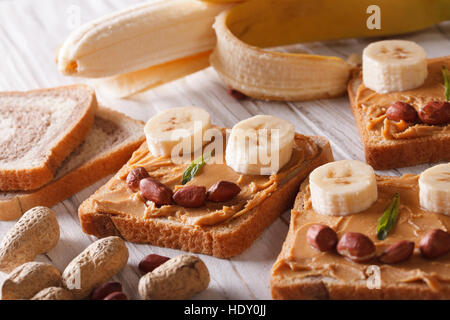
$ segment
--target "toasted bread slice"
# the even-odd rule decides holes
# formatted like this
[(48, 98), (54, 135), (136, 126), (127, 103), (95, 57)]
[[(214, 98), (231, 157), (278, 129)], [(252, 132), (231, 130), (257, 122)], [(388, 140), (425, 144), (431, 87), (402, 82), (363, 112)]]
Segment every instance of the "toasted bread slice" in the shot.
[[(232, 216), (219, 222), (206, 225), (197, 225), (175, 218), (175, 215), (155, 217), (137, 216), (132, 207), (118, 212), (114, 205), (109, 206), (105, 199), (110, 192), (114, 193), (115, 185), (119, 188), (127, 188), (124, 179), (136, 159), (141, 159), (149, 152), (145, 143), (136, 151), (132, 158), (111, 180), (80, 206), (79, 211), (80, 222), (84, 232), (100, 237), (118, 235), (131, 242), (144, 243), (211, 255), (222, 258), (232, 257), (239, 254), (251, 245), (254, 241), (277, 217), (291, 206), (293, 202), (300, 183), (315, 168), (333, 159), (329, 142), (324, 137), (309, 137), (296, 134), (296, 144), (305, 155), (305, 159), (293, 160), (296, 169), (289, 172), (277, 186), (262, 199), (256, 196), (258, 203), (243, 214), (236, 216)], [(202, 170), (191, 182), (196, 183), (196, 179), (202, 179), (201, 174), (206, 175), (228, 170), (233, 170), (225, 165), (220, 169), (208, 168), (208, 163)], [(218, 204), (219, 209), (212, 209), (208, 212), (202, 212), (202, 215), (225, 209), (224, 204)], [(252, 200), (243, 200), (245, 209)], [(217, 178), (225, 179), (220, 172)], [(176, 168), (178, 173), (182, 173), (182, 168)]]
[[(448, 229), (450, 225), (450, 217), (442, 214), (422, 211), (419, 204), (418, 175), (405, 175), (401, 177), (378, 176), (377, 181), (379, 198), (372, 207), (363, 212), (347, 216), (326, 216), (315, 213), (312, 209), (308, 179), (303, 182), (291, 213), (290, 227), (281, 252), (272, 268), (270, 284), (273, 299), (444, 299), (450, 299), (450, 253), (434, 260), (428, 260), (420, 256), (417, 246), (425, 233), (434, 228)], [(416, 249), (412, 257), (405, 261), (395, 264), (382, 264), (375, 258), (366, 263), (358, 263), (349, 261), (335, 252), (320, 252), (310, 246), (306, 241), (306, 233), (310, 225), (317, 223), (326, 224), (337, 232), (339, 238), (346, 232), (360, 232), (372, 239), (376, 247), (377, 257), (381, 254), (387, 246), (402, 240), (415, 241)], [(378, 240), (376, 234), (377, 222), (397, 191), (400, 195), (401, 205), (396, 226), (388, 235), (385, 240)]]
[[(352, 111), (364, 146), (367, 163), (379, 170), (411, 166), (426, 163), (432, 163), (450, 160), (450, 124), (438, 126), (431, 126), (420, 123), (414, 124), (396, 123), (383, 118), (387, 108), (397, 101), (410, 103), (418, 110), (429, 101), (434, 100), (445, 101), (441, 70), (443, 64), (450, 68), (450, 56), (428, 60), (428, 77), (424, 85), (418, 88), (402, 92), (396, 92), (388, 94), (379, 94), (363, 86), (360, 70), (355, 71), (348, 85), (348, 92)], [(379, 110), (372, 108), (371, 102), (374, 98), (380, 101)]]
[(97, 104), (94, 90), (86, 85), (74, 85), (63, 87), (22, 92), (6, 92), (0, 93), (1, 132), (0, 137), (0, 190), (6, 191), (15, 190), (32, 190), (40, 187), (52, 180), (56, 170), (67, 156), (85, 139), (94, 121), (94, 110)]
[(95, 118), (93, 126), (85, 140), (79, 147), (75, 149), (56, 171), (54, 179), (46, 185), (37, 190), (22, 192), (6, 192), (0, 193), (0, 220), (11, 220), (19, 217), (30, 208), (41, 205), (50, 207), (74, 194), (104, 177), (118, 170), (129, 158), (144, 140), (143, 129), (143, 122), (131, 119), (120, 113), (104, 107), (98, 107), (95, 113)]

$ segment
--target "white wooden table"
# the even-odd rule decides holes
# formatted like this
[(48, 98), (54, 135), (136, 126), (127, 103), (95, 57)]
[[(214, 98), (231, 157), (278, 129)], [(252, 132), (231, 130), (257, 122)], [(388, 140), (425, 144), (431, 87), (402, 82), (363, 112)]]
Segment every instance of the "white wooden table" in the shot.
[[(197, 73), (126, 100), (115, 100), (100, 96), (99, 101), (136, 119), (146, 120), (160, 110), (177, 106), (196, 105), (209, 109), (214, 123), (230, 127), (238, 121), (257, 114), (270, 114), (292, 121), (298, 132), (314, 135), (324, 135), (330, 140), (335, 158), (364, 160), (363, 148), (346, 97), (334, 99), (304, 102), (272, 102), (249, 100), (237, 101), (227, 95), (224, 85), (212, 67)], [(64, 77), (58, 73), (54, 61), (56, 49), (77, 22), (73, 14), (79, 11), (82, 23), (112, 11), (141, 1), (133, 0), (0, 0), (0, 91), (23, 90), (64, 85), (83, 81), (79, 79)], [(224, 260), (200, 254), (211, 272), (211, 283), (207, 290), (197, 295), (193, 299), (271, 299), (269, 283), (270, 269), (280, 250), (288, 229), (290, 212), (286, 212), (261, 235), (249, 249), (239, 256)], [(105, 182), (106, 178), (54, 207), (61, 227), (61, 238), (57, 246), (46, 255), (39, 256), (38, 261), (50, 261), (62, 271), (69, 262), (96, 238), (82, 233), (76, 212), (79, 204)], [(128, 265), (114, 278), (123, 284), (124, 290), (130, 298), (138, 299), (137, 286), (140, 275), (137, 265), (141, 258), (150, 253), (155, 253), (171, 257), (181, 254), (181, 251), (152, 246), (127, 243), (130, 254)], [(450, 55), (450, 21), (417, 33), (407, 35), (400, 38), (416, 41), (425, 48), (429, 57)], [(371, 41), (351, 39), (326, 43), (314, 43), (297, 47), (314, 53), (339, 56), (345, 58), (354, 53), (359, 53)], [(405, 173), (419, 173), (429, 166), (418, 166), (377, 173), (397, 175)], [(4, 235), (15, 222), (0, 222), (0, 238)], [(0, 273), (0, 285), (7, 276)]]

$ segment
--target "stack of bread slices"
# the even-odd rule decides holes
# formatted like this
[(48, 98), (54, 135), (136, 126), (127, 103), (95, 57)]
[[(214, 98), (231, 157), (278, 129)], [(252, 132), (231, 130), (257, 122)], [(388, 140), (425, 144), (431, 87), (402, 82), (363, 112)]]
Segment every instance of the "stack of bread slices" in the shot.
[(26, 211), (35, 206), (52, 206), (78, 192), (100, 179), (116, 171), (126, 162), (132, 153), (143, 141), (143, 123), (129, 118), (124, 115), (104, 107), (98, 106), (94, 90), (85, 85), (74, 85), (63, 87), (23, 92), (0, 92), (0, 220), (10, 220), (18, 218)]

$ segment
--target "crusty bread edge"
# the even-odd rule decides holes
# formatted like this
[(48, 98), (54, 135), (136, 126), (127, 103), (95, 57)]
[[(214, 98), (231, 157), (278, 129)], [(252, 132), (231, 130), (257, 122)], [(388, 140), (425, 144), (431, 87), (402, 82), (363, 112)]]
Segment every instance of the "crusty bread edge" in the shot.
[[(41, 187), (53, 179), (55, 171), (64, 160), (75, 148), (81, 144), (88, 134), (94, 122), (95, 109), (97, 108), (97, 102), (94, 90), (86, 85), (83, 84), (73, 85), (55, 88), (32, 90), (27, 92), (34, 93), (54, 91), (61, 91), (65, 90), (69, 91), (73, 88), (83, 87), (90, 92), (90, 100), (89, 105), (80, 118), (79, 122), (67, 131), (66, 134), (52, 150), (45, 162), (41, 165), (33, 168), (17, 170), (0, 170), (0, 190), (5, 191), (24, 190), (34, 190)], [(24, 92), (9, 92), (9, 94), (24, 94)]]
[[(307, 178), (301, 185), (300, 190), (296, 198), (293, 211), (298, 210), (296, 213), (292, 212), (289, 231), (280, 253), (272, 268), (270, 282), (271, 292), (273, 299), (282, 300), (315, 300), (319, 299), (344, 300), (370, 300), (374, 299), (395, 300), (405, 299), (408, 300), (417, 299), (421, 300), (428, 299), (450, 299), (450, 284), (441, 283), (440, 292), (432, 291), (426, 283), (384, 284), (381, 289), (370, 289), (367, 285), (367, 281), (361, 281), (348, 283), (327, 277), (287, 277), (280, 274), (274, 275), (275, 268), (286, 267), (282, 260), (295, 240), (295, 233), (293, 220), (297, 214), (301, 214), (303, 210), (303, 206), (306, 189), (309, 183)], [(397, 177), (382, 176), (383, 179), (396, 179)]]
[[(360, 69), (353, 71), (352, 76), (348, 84), (348, 94), (350, 102), (350, 106), (364, 147), (366, 162), (371, 165), (374, 169), (381, 170), (412, 166), (427, 163), (433, 163), (450, 160), (450, 136), (439, 136), (435, 135), (411, 139), (402, 139), (386, 145), (378, 145), (371, 143), (366, 128), (367, 124), (361, 112), (361, 109), (357, 107), (357, 90), (361, 82)], [(428, 60), (431, 61), (438, 60), (443, 58), (437, 58)]]
[(261, 233), (282, 213), (291, 207), (301, 181), (306, 178), (313, 169), (323, 164), (333, 160), (331, 148), (327, 139), (322, 137), (311, 137), (319, 147), (320, 153), (311, 161), (305, 165), (304, 169), (275, 192), (255, 209), (223, 225), (213, 226), (200, 228), (165, 219), (137, 219), (133, 217), (116, 216), (106, 213), (99, 213), (95, 211), (95, 207), (91, 199), (86, 200), (79, 208), (80, 221), (84, 232), (100, 237), (104, 237), (112, 235), (118, 235), (131, 242), (144, 243), (187, 251), (206, 254), (221, 258), (227, 258), (238, 255), (248, 248)]
[[(50, 207), (80, 191), (97, 181), (115, 172), (121, 168), (131, 156), (132, 153), (141, 145), (145, 138), (142, 131), (142, 135), (138, 138), (123, 144), (108, 153), (90, 160), (79, 167), (53, 182), (52, 182), (37, 190), (29, 193), (19, 195), (6, 201), (0, 201), (0, 220), (13, 220), (18, 218), (26, 211), (36, 206), (45, 206)], [(143, 122), (129, 118), (123, 114), (107, 108), (99, 107), (98, 109), (110, 119), (115, 117), (116, 121), (121, 118), (127, 118), (127, 120), (142, 124)]]

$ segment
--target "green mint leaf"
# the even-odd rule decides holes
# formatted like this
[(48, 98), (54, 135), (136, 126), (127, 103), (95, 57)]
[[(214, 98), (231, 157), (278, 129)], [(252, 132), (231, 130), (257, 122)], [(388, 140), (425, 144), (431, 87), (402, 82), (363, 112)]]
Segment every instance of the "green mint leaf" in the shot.
[(380, 240), (385, 240), (389, 232), (393, 229), (397, 221), (399, 211), (400, 203), (400, 197), (399, 193), (396, 193), (393, 199), (382, 215), (378, 221), (377, 230), (377, 238)]
[(445, 91), (444, 89), (444, 94), (447, 101), (450, 101), (450, 72), (446, 67), (444, 64), (442, 67), (442, 72), (444, 83)]
[(193, 161), (187, 168), (183, 173), (182, 178), (182, 182), (181, 180), (182, 185), (186, 184), (188, 182), (193, 179), (199, 170), (205, 165), (207, 161), (209, 161), (213, 153), (209, 152), (205, 154), (204, 154)]

